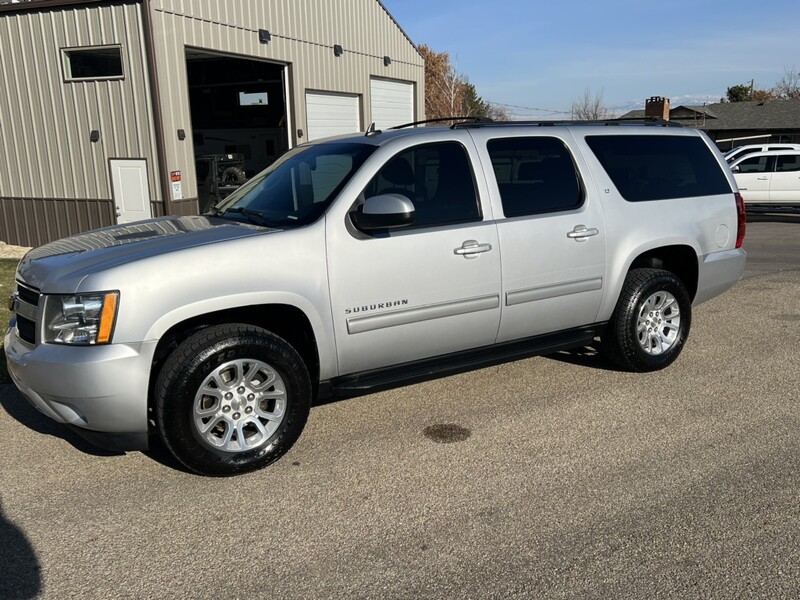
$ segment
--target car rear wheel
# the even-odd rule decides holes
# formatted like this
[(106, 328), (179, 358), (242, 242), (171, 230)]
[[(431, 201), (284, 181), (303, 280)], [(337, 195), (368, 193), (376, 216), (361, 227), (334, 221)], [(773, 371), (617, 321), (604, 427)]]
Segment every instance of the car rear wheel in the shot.
[(161, 438), (175, 457), (189, 469), (200, 474), (214, 476), (234, 475), (262, 468), (281, 457), (296, 441), (303, 429), (310, 409), (311, 387), (307, 370), (300, 356), (287, 341), (261, 328), (242, 324), (212, 326), (191, 336), (178, 346), (165, 363), (156, 382), (156, 421)]
[(671, 272), (657, 269), (634, 269), (629, 272), (611, 319), (601, 338), (601, 349), (607, 358), (627, 370), (640, 372), (662, 369), (672, 363), (679, 355), (688, 336), (691, 322), (691, 300), (683, 282)]

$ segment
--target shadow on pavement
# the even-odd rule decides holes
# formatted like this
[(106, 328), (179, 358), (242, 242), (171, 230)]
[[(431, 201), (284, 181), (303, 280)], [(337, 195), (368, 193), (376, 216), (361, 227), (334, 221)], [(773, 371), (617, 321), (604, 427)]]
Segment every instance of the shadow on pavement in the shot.
[(149, 449), (144, 453), (147, 457), (165, 467), (187, 474), (194, 474), (174, 457), (157, 435), (151, 435), (149, 442)]
[(96, 456), (117, 456), (123, 453), (103, 450), (94, 446), (66, 427), (53, 421), (39, 412), (24, 399), (12, 384), (0, 384), (0, 404), (9, 416), (35, 432), (63, 439), (82, 452)]
[[(0, 404), (9, 416), (26, 427), (38, 433), (48, 435), (62, 439), (78, 450), (89, 455), (102, 457), (121, 456), (126, 452), (117, 452), (103, 449), (93, 445), (67, 427), (50, 419), (38, 411), (23, 398), (12, 384), (0, 384)], [(155, 434), (150, 440), (150, 449), (143, 453), (160, 465), (186, 473), (192, 473), (175, 459)], [(0, 599), (5, 600), (5, 596), (0, 593)], [(0, 536), (0, 547), (4, 537)]]
[(8, 600), (20, 600), (36, 597), (42, 590), (41, 570), (38, 559), (32, 546), (22, 531), (4, 517), (0, 503), (0, 598)]
[(599, 370), (617, 372), (625, 372), (623, 369), (606, 359), (598, 350), (595, 346), (584, 346), (551, 354), (544, 356), (547, 358), (570, 364)]
[(800, 224), (800, 214), (775, 213), (771, 214), (757, 213), (759, 214), (748, 213), (746, 217), (747, 223), (757, 223), (761, 222), (778, 223), (789, 223)]

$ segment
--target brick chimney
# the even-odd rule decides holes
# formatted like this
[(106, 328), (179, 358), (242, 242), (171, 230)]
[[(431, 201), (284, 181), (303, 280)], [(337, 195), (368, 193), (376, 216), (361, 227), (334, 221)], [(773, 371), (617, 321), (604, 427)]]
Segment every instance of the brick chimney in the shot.
[(668, 121), (670, 117), (670, 102), (669, 98), (654, 96), (646, 100), (645, 105), (645, 117), (654, 117), (663, 119)]

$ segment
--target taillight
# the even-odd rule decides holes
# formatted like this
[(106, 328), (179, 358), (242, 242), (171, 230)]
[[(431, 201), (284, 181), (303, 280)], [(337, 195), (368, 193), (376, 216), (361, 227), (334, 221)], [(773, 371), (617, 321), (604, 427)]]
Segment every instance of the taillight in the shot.
[(736, 247), (737, 249), (742, 247), (745, 236), (746, 226), (746, 214), (744, 201), (740, 193), (736, 192), (735, 196), (737, 212), (737, 232)]

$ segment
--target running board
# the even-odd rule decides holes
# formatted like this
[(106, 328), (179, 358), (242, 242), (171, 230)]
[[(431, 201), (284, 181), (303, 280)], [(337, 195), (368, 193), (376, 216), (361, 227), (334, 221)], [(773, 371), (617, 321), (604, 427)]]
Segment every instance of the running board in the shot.
[(406, 363), (399, 365), (351, 374), (320, 383), (319, 387), (318, 400), (352, 397), (403, 386), (534, 356), (553, 353), (559, 351), (591, 344), (603, 325), (592, 326), (469, 350)]
[(746, 213), (751, 214), (785, 213), (800, 213), (800, 203), (790, 204), (749, 204), (745, 203), (745, 207)]

